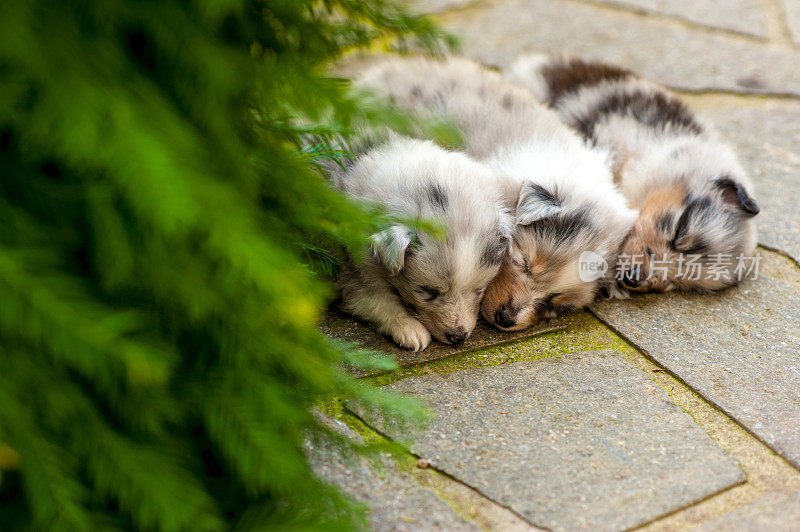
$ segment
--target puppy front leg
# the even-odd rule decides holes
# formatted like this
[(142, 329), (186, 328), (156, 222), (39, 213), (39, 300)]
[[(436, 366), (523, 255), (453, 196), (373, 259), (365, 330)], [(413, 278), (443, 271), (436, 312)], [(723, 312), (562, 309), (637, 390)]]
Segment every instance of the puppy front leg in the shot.
[(340, 279), (343, 305), (345, 310), (363, 319), (377, 324), (380, 332), (389, 336), (400, 346), (416, 352), (425, 349), (430, 342), (431, 336), (425, 326), (407, 312), (404, 306), (389, 284), (381, 278), (368, 275), (360, 275), (356, 272), (342, 272)]

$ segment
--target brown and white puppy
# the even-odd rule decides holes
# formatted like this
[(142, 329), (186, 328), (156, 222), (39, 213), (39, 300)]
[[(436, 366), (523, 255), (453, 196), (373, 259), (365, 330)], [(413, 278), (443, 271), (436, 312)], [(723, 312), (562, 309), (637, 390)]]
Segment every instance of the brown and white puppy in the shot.
[(739, 257), (752, 256), (757, 242), (753, 218), (760, 210), (752, 195), (752, 184), (731, 149), (725, 144), (680, 101), (661, 87), (638, 78), (630, 71), (606, 64), (534, 54), (518, 58), (504, 73), (508, 79), (527, 88), (540, 100), (556, 110), (564, 121), (595, 145), (612, 152), (614, 179), (626, 197), (640, 214), (623, 248), (619, 268), (619, 280), (626, 289), (639, 292), (672, 290), (713, 291), (735, 284), (741, 277)]
[(388, 98), (398, 107), (428, 116), (443, 117), (453, 121), (461, 132), (468, 154), (496, 170), (505, 204), (515, 215), (513, 242), (497, 277), (488, 287), (480, 310), (485, 319), (502, 330), (520, 330), (561, 310), (583, 307), (591, 302), (601, 289), (614, 288), (613, 272), (607, 277), (602, 270), (581, 272), (587, 254), (596, 261), (614, 263), (620, 247), (636, 216), (614, 185), (606, 151), (589, 146), (573, 131), (562, 123), (556, 113), (543, 106), (526, 91), (504, 80), (501, 75), (469, 60), (454, 58), (438, 60), (416, 57), (386, 57), (376, 62), (362, 74), (356, 83)]
[(348, 264), (342, 271), (339, 280), (343, 309), (373, 323), (400, 346), (417, 351), (426, 348), (432, 337), (443, 343), (458, 344), (468, 338), (475, 326), (479, 311), (479, 303), (487, 286), (496, 275), (509, 244), (513, 220), (501, 202), (494, 171), (462, 153), (444, 150), (431, 142), (391, 135), (386, 142), (371, 143), (343, 168), (333, 163), (325, 166), (334, 184), (349, 196), (379, 205), (389, 213), (402, 218), (419, 218), (438, 222), (446, 229), (446, 238), (440, 239), (399, 223), (373, 236), (371, 249), (365, 251), (361, 265)]

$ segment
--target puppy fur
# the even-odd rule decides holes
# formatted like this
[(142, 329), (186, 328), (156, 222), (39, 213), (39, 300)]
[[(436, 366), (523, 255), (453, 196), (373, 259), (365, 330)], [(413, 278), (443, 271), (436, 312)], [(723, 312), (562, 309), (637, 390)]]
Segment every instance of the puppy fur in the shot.
[[(536, 98), (554, 108), (563, 119), (589, 141), (612, 154), (615, 180), (626, 197), (640, 214), (623, 248), (623, 269), (620, 281), (628, 290), (661, 292), (676, 289), (706, 292), (718, 290), (737, 283), (737, 256), (752, 256), (757, 242), (753, 218), (760, 210), (752, 195), (752, 184), (729, 146), (720, 141), (708, 125), (702, 122), (680, 101), (662, 88), (639, 78), (629, 71), (615, 66), (567, 58), (529, 55), (517, 59), (504, 73), (508, 79), (530, 90)], [(703, 275), (686, 275), (688, 259), (700, 268)], [(715, 275), (706, 275), (712, 267)]]
[(400, 217), (434, 220), (446, 227), (446, 238), (442, 240), (398, 223), (373, 236), (371, 249), (366, 251), (360, 266), (350, 265), (344, 268), (339, 279), (344, 310), (372, 322), (399, 345), (417, 351), (425, 348), (433, 337), (443, 343), (453, 344), (462, 342), (470, 335), (476, 323), (481, 298), (488, 284), (497, 274), (510, 241), (513, 219), (501, 201), (493, 171), (463, 154), (444, 150), (431, 142), (390, 135), (388, 141), (366, 150), (346, 168), (337, 170), (332, 165), (327, 168), (335, 185), (352, 197), (382, 206), (387, 212)]
[(594, 251), (613, 265), (625, 235), (629, 232), (636, 217), (614, 185), (605, 150), (590, 147), (529, 93), (504, 80), (501, 75), (471, 61), (455, 58), (441, 59), (389, 57), (371, 66), (356, 83), (387, 97), (397, 106), (423, 115), (449, 119), (459, 128), (469, 155), (483, 162), (498, 172), (504, 204), (515, 213), (512, 248), (504, 258), (498, 277), (489, 285), (480, 310), (485, 319), (502, 330), (520, 330), (563, 309), (578, 308), (590, 303), (601, 288), (614, 288), (613, 274), (590, 282), (583, 282), (579, 275), (579, 257), (583, 251)]

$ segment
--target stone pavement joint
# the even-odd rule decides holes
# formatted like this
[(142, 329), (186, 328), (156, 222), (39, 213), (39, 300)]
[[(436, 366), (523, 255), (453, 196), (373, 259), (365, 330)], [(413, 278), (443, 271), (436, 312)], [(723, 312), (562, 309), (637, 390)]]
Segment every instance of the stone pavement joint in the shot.
[[(745, 471), (748, 479), (747, 483), (727, 490), (717, 495), (681, 509), (646, 526), (646, 530), (664, 530), (685, 529), (751, 501), (770, 490), (786, 487), (800, 488), (800, 473), (714, 407), (710, 405), (694, 392), (660, 368), (589, 315), (581, 312), (564, 316), (566, 328), (563, 332), (546, 334), (511, 344), (506, 344), (468, 352), (420, 366), (402, 369), (390, 375), (369, 378), (376, 383), (390, 383), (406, 377), (433, 372), (448, 373), (460, 369), (507, 363), (511, 361), (536, 359), (545, 356), (557, 356), (570, 350), (612, 348), (624, 353), (629, 363), (650, 375), (651, 379), (665, 390), (673, 401), (709, 434), (716, 443), (735, 454)], [(453, 506), (455, 500), (461, 501), (459, 513), (471, 516), (476, 524), (487, 530), (510, 530), (525, 529), (525, 524), (507, 510), (493, 503), (464, 485), (427, 469), (415, 471), (428, 477), (421, 479), (418, 474), (416, 479), (424, 485), (430, 480), (438, 483), (437, 492)], [(766, 273), (800, 289), (800, 271), (785, 258), (765, 251), (762, 261), (762, 267)], [(347, 415), (337, 414), (335, 409), (325, 411), (356, 426), (363, 426), (359, 420)], [(365, 427), (360, 430), (366, 434), (373, 432)]]
[(782, 531), (797, 530), (800, 526), (800, 491), (790, 491), (782, 490), (770, 493), (753, 502), (707, 522), (693, 530), (699, 532), (711, 532), (720, 531), (743, 532)]
[(446, 28), (461, 38), (463, 54), (493, 66), (504, 66), (521, 53), (534, 51), (566, 53), (624, 64), (646, 77), (676, 88), (695, 90), (727, 90), (745, 93), (780, 94), (800, 94), (800, 71), (796, 68), (800, 55), (797, 50), (754, 41), (740, 37), (671, 24), (621, 11), (614, 11), (591, 4), (559, 0), (508, 0), (503, 2), (486, 3), (477, 8), (442, 16)]
[(796, 261), (800, 261), (800, 212), (796, 207), (800, 196), (800, 127), (800, 103), (770, 103), (756, 107), (742, 108), (728, 106), (704, 110), (703, 114), (715, 125), (725, 139), (732, 143), (756, 184), (755, 196), (759, 202), (762, 211), (757, 218), (759, 241), (768, 246), (786, 253)]
[(800, 469), (800, 375), (800, 354), (796, 348), (800, 343), (800, 291), (763, 273), (757, 281), (747, 282), (738, 288), (718, 295), (656, 294), (636, 297), (628, 301), (613, 301), (594, 304), (594, 312), (660, 364), (740, 423)]
[[(527, 518), (533, 524), (555, 530), (578, 529), (615, 530), (637, 526), (690, 504), (745, 480), (735, 460), (718, 446), (643, 372), (630, 366), (623, 355), (606, 350), (455, 372), (445, 375), (416, 376), (390, 385), (393, 390), (426, 398), (437, 418), (411, 445), (411, 450), (441, 470)], [(385, 426), (354, 405), (362, 418), (394, 439), (405, 440), (409, 436), (402, 427)]]
[(765, 14), (761, 10), (760, 0), (730, 0), (726, 2), (705, 2), (694, 0), (671, 0), (667, 2), (656, 0), (571, 0), (609, 9), (631, 12), (646, 18), (666, 17), (686, 24), (688, 28), (710, 31), (723, 31), (744, 37), (765, 40), (767, 36)]
[[(608, 529), (621, 529), (636, 521), (647, 530), (703, 529), (787, 529), (796, 523), (800, 477), (797, 467), (798, 443), (791, 430), (800, 414), (797, 328), (800, 287), (800, 210), (795, 206), (800, 195), (800, 69), (800, 3), (795, 0), (671, 0), (414, 0), (461, 37), (464, 54), (498, 67), (527, 51), (567, 52), (622, 64), (682, 92), (691, 106), (699, 109), (735, 147), (754, 179), (762, 211), (758, 219), (761, 244), (778, 253), (762, 252), (765, 278), (717, 296), (661, 295), (600, 304), (596, 311), (610, 328), (583, 312), (566, 316), (558, 325), (567, 329), (509, 342), (505, 339), (482, 341), (483, 331), (478, 330), (469, 351), (440, 349), (401, 361), (401, 370), (368, 378), (372, 383), (424, 388), (446, 407), (435, 425), (459, 454), (455, 455), (441, 438), (423, 436), (412, 450), (428, 458), (440, 452), (434, 468), (419, 470), (395, 464), (388, 481), (384, 471), (361, 484), (361, 489), (378, 493), (399, 474), (398, 492), (417, 502), (420, 492), (455, 525), (496, 530), (523, 529), (530, 526), (500, 503), (542, 525), (574, 528), (600, 518)], [(717, 474), (701, 478), (694, 494), (678, 501), (669, 492), (682, 484), (668, 480), (656, 486), (672, 504), (643, 510), (630, 502), (607, 521), (598, 505), (579, 496), (605, 489), (613, 499), (622, 481), (606, 479), (615, 446), (589, 446), (618, 433), (624, 441), (638, 442), (641, 435), (611, 429), (607, 418), (596, 425), (581, 422), (630, 402), (628, 426), (670, 432), (672, 425), (636, 420), (636, 415), (661, 394), (663, 405), (654, 407), (660, 416), (687, 422), (689, 441), (702, 441), (700, 456), (719, 455)], [(610, 357), (625, 383), (632, 370), (647, 377), (587, 412), (592, 396), (586, 392), (587, 365), (564, 353), (612, 347), (626, 355)], [(545, 485), (548, 464), (539, 469), (513, 457), (522, 455), (547, 456), (548, 451), (570, 467), (591, 463), (562, 485)], [(516, 382), (537, 377), (516, 369), (525, 365), (552, 368), (562, 363), (568, 388), (554, 391), (552, 381), (505, 391)], [(393, 354), (391, 344), (344, 318), (329, 330)], [(389, 517), (378, 528), (402, 529), (411, 526), (391, 505), (397, 502), (378, 498), (368, 502), (379, 516), (387, 504)], [(641, 489), (663, 463), (656, 461), (622, 479)], [(543, 392), (561, 398), (559, 408), (545, 411), (528, 408)], [(558, 439), (554, 441), (522, 422), (538, 413)], [(547, 495), (567, 499), (573, 515), (563, 517)], [(519, 421), (506, 429), (513, 436), (497, 437), (497, 426), (511, 414)], [(612, 395), (618, 390), (607, 374), (594, 387)], [(738, 461), (747, 478), (731, 476), (729, 452)], [(665, 453), (680, 452), (682, 443), (668, 439)], [(520, 409), (491, 410), (505, 401), (525, 406)], [(526, 482), (540, 482), (539, 489), (515, 489)], [(499, 484), (504, 477), (519, 483), (507, 488)], [(501, 383), (485, 376), (497, 375), (509, 372)], [(492, 387), (494, 395), (469, 395)], [(627, 343), (611, 332), (613, 327), (631, 341)], [(475, 399), (449, 402), (445, 399), (464, 396)], [(473, 375), (457, 386), (459, 375)], [(323, 464), (333, 456), (323, 452)], [(768, 442), (784, 459), (761, 442)], [(640, 453), (652, 452), (642, 443)]]
[[(432, 340), (428, 348), (420, 352), (414, 352), (401, 348), (385, 337), (379, 334), (370, 326), (351, 317), (334, 310), (325, 314), (320, 325), (322, 331), (334, 338), (356, 344), (363, 348), (392, 355), (400, 367), (417, 364), (447, 357), (453, 354), (493, 345), (503, 344), (549, 332), (564, 329), (563, 320), (553, 319), (524, 330), (511, 333), (502, 332), (488, 325), (481, 320), (467, 341), (457, 346), (446, 345)], [(355, 374), (365, 374), (355, 370)]]
[[(311, 468), (319, 478), (338, 487), (355, 500), (370, 507), (369, 523), (372, 530), (381, 531), (385, 530), (410, 531), (425, 529), (430, 530), (479, 531), (478, 527), (455, 513), (446, 502), (441, 499), (430, 489), (422, 487), (410, 474), (402, 470), (389, 455), (384, 455), (376, 460), (360, 456), (324, 437), (306, 439), (304, 446)], [(356, 441), (360, 440), (359, 436), (347, 427), (324, 415), (318, 414), (323, 423)]]

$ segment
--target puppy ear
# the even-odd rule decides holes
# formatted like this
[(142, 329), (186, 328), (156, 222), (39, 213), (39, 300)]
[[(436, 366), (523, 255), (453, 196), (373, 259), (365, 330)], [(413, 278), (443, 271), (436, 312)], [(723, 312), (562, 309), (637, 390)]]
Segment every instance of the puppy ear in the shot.
[(520, 193), (516, 210), (516, 225), (528, 225), (539, 220), (551, 217), (563, 210), (563, 207), (555, 195), (548, 191), (540, 185), (528, 182), (524, 184)]
[(499, 217), (498, 228), (501, 238), (506, 243), (508, 248), (510, 249), (515, 223), (514, 217), (505, 210), (501, 210)]
[(720, 192), (724, 204), (731, 207), (736, 208), (751, 216), (757, 215), (760, 211), (758, 204), (749, 194), (743, 185), (726, 176), (714, 179), (714, 184)]
[(497, 227), (497, 231), (486, 244), (482, 252), (480, 259), (481, 264), (488, 267), (493, 266), (499, 266), (506, 254), (510, 251), (511, 247), (513, 226), (514, 220), (506, 211), (501, 209)]
[(413, 230), (403, 225), (397, 224), (371, 236), (371, 246), (375, 254), (387, 269), (390, 275), (397, 275), (403, 268), (405, 264), (405, 258), (410, 249), (410, 245), (414, 235)]

